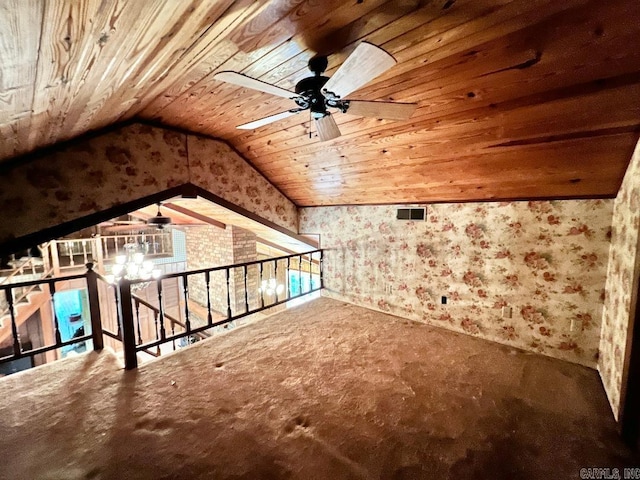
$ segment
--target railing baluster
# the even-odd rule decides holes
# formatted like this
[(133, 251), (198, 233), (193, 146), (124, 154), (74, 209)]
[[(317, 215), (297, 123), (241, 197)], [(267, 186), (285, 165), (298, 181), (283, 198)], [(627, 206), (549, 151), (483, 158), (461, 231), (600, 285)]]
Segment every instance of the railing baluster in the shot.
[(118, 294), (118, 289), (116, 284), (112, 287), (114, 288), (114, 292), (116, 309), (116, 316), (117, 330), (116, 334), (119, 339), (122, 340), (122, 334), (121, 327), (119, 319), (119, 302), (120, 300)]
[(264, 308), (264, 299), (263, 278), (263, 266), (264, 262), (262, 260), (259, 264), (259, 271), (260, 277), (259, 282), (260, 280), (260, 285), (259, 289), (261, 297), (261, 308)]
[(247, 281), (248, 272), (247, 265), (243, 265), (244, 283), (244, 292), (245, 308), (245, 312), (248, 312), (249, 310), (248, 296)]
[(285, 286), (286, 284), (287, 294), (287, 299), (288, 301), (291, 297), (291, 282), (289, 282), (289, 272), (291, 269), (291, 257), (287, 257), (287, 274), (285, 275), (284, 282)]
[(65, 243), (70, 261), (70, 266), (75, 266), (74, 257), (74, 252), (73, 245), (69, 242), (67, 242)]
[(141, 332), (140, 319), (139, 310), (140, 304), (138, 299), (134, 299), (135, 311), (136, 321), (138, 333), (138, 344), (142, 344)]
[(88, 258), (86, 246), (86, 240), (83, 240), (82, 242), (83, 256), (84, 260), (84, 264), (88, 263)]
[(86, 264), (87, 270), (86, 275), (87, 291), (90, 311), (92, 338), (93, 346), (94, 350), (99, 350), (103, 349), (104, 343), (99, 294), (97, 282), (97, 273), (93, 270), (94, 264), (90, 262)]
[(51, 300), (52, 302), (52, 308), (54, 321), (56, 345), (62, 344), (61, 336), (59, 328), (59, 322), (55, 306), (55, 294), (56, 292), (55, 281), (50, 281), (49, 283)]
[[(158, 324), (158, 316), (159, 312), (155, 310), (153, 310), (154, 318), (154, 323), (155, 339), (157, 340), (159, 339)], [(160, 345), (157, 345), (156, 351), (159, 356), (161, 352), (160, 349)]]
[(186, 332), (190, 332), (191, 328), (190, 323), (188, 303), (189, 297), (188, 281), (188, 277), (185, 273), (182, 278), (183, 278), (183, 288), (185, 303), (185, 318)]
[(166, 333), (164, 321), (163, 297), (162, 281), (163, 280), (159, 279), (157, 281), (158, 311), (159, 309), (160, 336), (160, 339), (164, 341), (166, 338)]
[(118, 284), (118, 293), (120, 300), (119, 320), (122, 325), (122, 340), (124, 351), (125, 369), (129, 370), (137, 368), (137, 357), (134, 318), (132, 306), (132, 301), (131, 282), (126, 279), (122, 279)]
[(206, 270), (205, 275), (205, 280), (207, 296), (207, 320), (208, 326), (212, 324), (211, 302), (210, 295), (210, 272)]
[(302, 259), (302, 255), (299, 255), (298, 258), (298, 275), (299, 273), (298, 280), (299, 288), (298, 295), (302, 295), (302, 282), (301, 271)]
[(20, 338), (15, 316), (14, 301), (13, 297), (12, 288), (10, 287), (5, 290), (6, 298), (10, 314), (12, 332), (13, 340), (13, 348), (15, 356), (20, 356), (22, 350), (20, 340)]
[(285, 286), (287, 294), (286, 296), (287, 300), (289, 300), (291, 295), (289, 281), (290, 260), (290, 257), (287, 257), (287, 265), (285, 279)]
[(227, 318), (231, 318), (231, 314), (232, 314), (231, 310), (230, 289), (230, 270), (227, 266), (226, 271), (226, 282), (227, 304)]
[(323, 266), (324, 258), (324, 251), (320, 249), (320, 263), (319, 267), (320, 281), (320, 289), (324, 288), (324, 279), (323, 270), (324, 264)]
[(276, 259), (274, 262), (274, 278), (275, 282), (274, 286), (275, 302), (276, 304), (278, 301), (278, 293), (277, 289), (278, 283), (278, 274), (277, 276), (278, 268), (278, 262)]
[[(175, 335), (175, 324), (174, 322), (170, 322), (171, 324), (171, 336), (174, 337)], [(172, 346), (174, 352), (176, 349), (176, 347), (175, 338), (172, 338)]]

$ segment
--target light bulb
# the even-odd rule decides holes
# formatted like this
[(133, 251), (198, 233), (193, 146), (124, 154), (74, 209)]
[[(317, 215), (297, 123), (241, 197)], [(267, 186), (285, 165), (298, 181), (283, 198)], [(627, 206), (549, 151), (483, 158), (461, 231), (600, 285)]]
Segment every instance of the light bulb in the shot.
[(154, 279), (158, 279), (161, 276), (162, 272), (160, 269), (153, 269), (151, 273), (151, 274)]
[(117, 263), (113, 265), (112, 264), (111, 270), (113, 274), (113, 276), (119, 276), (122, 272), (124, 268), (125, 267), (121, 264)]
[(138, 252), (133, 255), (133, 261), (137, 264), (139, 265), (143, 263), (144, 258), (144, 254), (140, 252)]
[(117, 256), (116, 257), (116, 264), (123, 265), (125, 264), (126, 260), (126, 255), (119, 255)]
[(126, 270), (127, 270), (127, 274), (133, 277), (134, 276), (138, 273), (138, 265), (134, 264), (128, 264)]
[(149, 260), (145, 260), (142, 265), (144, 270), (148, 272), (150, 272), (153, 270), (154, 266), (154, 265), (153, 261)]

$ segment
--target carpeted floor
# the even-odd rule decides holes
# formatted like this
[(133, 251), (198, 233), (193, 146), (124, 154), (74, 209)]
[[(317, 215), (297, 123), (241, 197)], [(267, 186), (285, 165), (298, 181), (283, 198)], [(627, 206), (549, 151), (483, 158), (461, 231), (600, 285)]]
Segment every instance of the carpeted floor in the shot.
[(0, 479), (441, 479), (556, 479), (579, 478), (580, 467), (619, 467), (639, 464), (616, 437), (614, 423), (596, 371), (322, 298), (151, 362), (132, 372), (123, 372), (111, 353), (89, 354), (0, 379)]

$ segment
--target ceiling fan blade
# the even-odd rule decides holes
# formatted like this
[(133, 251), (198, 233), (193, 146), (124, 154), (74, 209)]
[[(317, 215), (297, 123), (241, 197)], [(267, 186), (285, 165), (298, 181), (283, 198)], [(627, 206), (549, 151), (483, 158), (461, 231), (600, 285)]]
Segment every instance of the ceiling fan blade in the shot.
[(237, 72), (229, 71), (224, 71), (215, 74), (213, 78), (217, 80), (247, 88), (256, 90), (285, 98), (293, 98), (298, 96), (296, 93), (276, 86), (250, 77)]
[(124, 225), (135, 225), (142, 224), (145, 222), (141, 220), (113, 220), (112, 223)]
[(321, 141), (325, 141), (333, 139), (342, 135), (335, 121), (331, 115), (327, 114), (325, 116), (315, 120), (316, 130), (317, 128), (318, 135)]
[(380, 102), (370, 101), (360, 101), (350, 100), (348, 105), (347, 113), (358, 116), (379, 118), (393, 120), (405, 120), (410, 118), (417, 108), (417, 104), (413, 103)]
[(255, 129), (263, 126), (289, 117), (299, 113), (302, 109), (292, 110), (282, 112), (253, 121), (248, 123), (237, 126), (236, 128), (241, 129)]
[(362, 41), (324, 86), (323, 90), (330, 92), (341, 98), (360, 88), (396, 64), (396, 60), (388, 53), (382, 49), (372, 44)]
[(149, 229), (153, 226), (145, 224), (140, 224), (138, 225), (115, 225), (104, 227), (104, 230), (108, 232), (131, 232)]

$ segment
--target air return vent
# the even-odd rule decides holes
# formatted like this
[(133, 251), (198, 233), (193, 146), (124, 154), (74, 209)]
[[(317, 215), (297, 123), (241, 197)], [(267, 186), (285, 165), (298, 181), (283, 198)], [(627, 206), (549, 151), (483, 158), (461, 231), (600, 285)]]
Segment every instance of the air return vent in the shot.
[(426, 216), (426, 207), (420, 207), (418, 208), (401, 208), (397, 209), (397, 219), (399, 220), (420, 221), (424, 221)]

